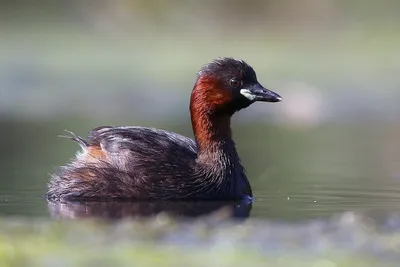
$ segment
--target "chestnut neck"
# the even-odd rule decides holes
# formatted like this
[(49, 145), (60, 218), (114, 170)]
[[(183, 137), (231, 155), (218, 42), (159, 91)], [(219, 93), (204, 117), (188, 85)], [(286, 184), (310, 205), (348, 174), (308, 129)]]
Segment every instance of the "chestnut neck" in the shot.
[(217, 88), (210, 86), (210, 83), (205, 80), (198, 79), (191, 95), (190, 108), (191, 117), (193, 130), (197, 145), (199, 155), (209, 155), (223, 150), (232, 153), (236, 155), (235, 145), (232, 139), (232, 133), (230, 124), (231, 120), (231, 114), (228, 112), (224, 112), (221, 104), (224, 99), (230, 97), (219, 92), (216, 93)]

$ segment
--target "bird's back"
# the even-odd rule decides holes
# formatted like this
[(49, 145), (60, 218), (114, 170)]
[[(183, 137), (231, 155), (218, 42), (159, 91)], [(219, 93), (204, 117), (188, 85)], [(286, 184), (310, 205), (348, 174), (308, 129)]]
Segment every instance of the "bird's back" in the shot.
[(72, 138), (80, 143), (82, 150), (68, 165), (61, 167), (59, 171), (53, 175), (49, 184), (48, 198), (72, 198), (76, 197), (111, 198), (174, 198), (179, 196), (170, 195), (172, 192), (188, 194), (183, 186), (179, 191), (181, 184), (187, 184), (187, 180), (194, 176), (195, 162), (197, 155), (197, 149), (194, 140), (172, 132), (158, 129), (142, 127), (112, 127), (104, 126), (91, 130), (87, 141), (76, 136)]

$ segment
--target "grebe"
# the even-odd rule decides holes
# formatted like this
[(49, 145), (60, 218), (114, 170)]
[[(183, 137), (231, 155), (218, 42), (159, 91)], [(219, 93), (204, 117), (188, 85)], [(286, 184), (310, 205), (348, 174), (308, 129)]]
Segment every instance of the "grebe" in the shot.
[(218, 58), (201, 68), (191, 94), (190, 105), (190, 113), (195, 140), (164, 130), (141, 127), (117, 127), (103, 126), (90, 130), (87, 141), (73, 134), (70, 138), (78, 143), (82, 149), (72, 161), (52, 175), (48, 187), (47, 198), (52, 199), (135, 199), (166, 200), (170, 199), (225, 200), (252, 197), (252, 191), (239, 157), (232, 136), (230, 122), (233, 114), (257, 101), (270, 102), (278, 102), (283, 99), (277, 94), (263, 87), (257, 80), (256, 74), (252, 67), (243, 61), (230, 58)]

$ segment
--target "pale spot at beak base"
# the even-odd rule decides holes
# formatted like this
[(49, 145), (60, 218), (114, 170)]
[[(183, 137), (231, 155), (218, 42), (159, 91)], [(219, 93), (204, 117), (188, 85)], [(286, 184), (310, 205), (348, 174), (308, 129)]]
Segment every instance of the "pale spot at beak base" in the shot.
[(241, 89), (240, 92), (241, 94), (251, 101), (252, 101), (257, 97), (251, 93), (248, 89)]

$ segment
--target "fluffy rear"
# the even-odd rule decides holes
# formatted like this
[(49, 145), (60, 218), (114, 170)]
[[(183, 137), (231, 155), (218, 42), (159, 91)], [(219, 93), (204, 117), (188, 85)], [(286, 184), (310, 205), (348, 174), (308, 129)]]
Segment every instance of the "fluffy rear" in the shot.
[[(48, 187), (47, 198), (52, 199), (66, 199), (87, 198), (110, 199), (149, 199), (153, 198), (162, 199), (180, 198), (179, 192), (184, 196), (188, 194), (184, 188), (179, 191), (182, 182), (181, 178), (192, 176), (194, 172), (191, 168), (194, 164), (197, 155), (194, 141), (180, 135), (161, 130), (141, 127), (99, 127), (90, 132), (88, 142), (72, 133), (71, 139), (79, 143), (82, 149), (70, 163), (62, 167), (55, 173), (51, 177)], [(179, 194), (170, 194), (174, 190)]]

